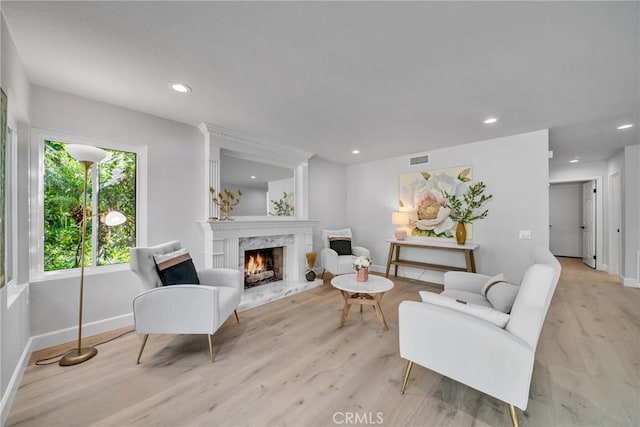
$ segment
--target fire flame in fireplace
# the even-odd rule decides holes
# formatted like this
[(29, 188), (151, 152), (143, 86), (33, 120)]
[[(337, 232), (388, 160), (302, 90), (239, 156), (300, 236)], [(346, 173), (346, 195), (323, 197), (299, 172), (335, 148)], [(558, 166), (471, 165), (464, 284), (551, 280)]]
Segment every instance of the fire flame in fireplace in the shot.
[(265, 260), (261, 255), (262, 254), (258, 253), (254, 256), (250, 256), (247, 265), (245, 272), (249, 276), (260, 272), (266, 269)]

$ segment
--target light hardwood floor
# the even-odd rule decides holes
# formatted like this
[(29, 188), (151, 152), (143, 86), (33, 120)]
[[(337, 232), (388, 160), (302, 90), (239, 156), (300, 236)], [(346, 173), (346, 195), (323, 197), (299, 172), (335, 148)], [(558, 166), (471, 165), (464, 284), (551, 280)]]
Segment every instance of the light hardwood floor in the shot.
[[(239, 325), (232, 316), (214, 336), (215, 363), (210, 363), (206, 336), (151, 336), (139, 365), (135, 364), (140, 338), (132, 333), (100, 347), (98, 356), (84, 364), (64, 368), (57, 365), (28, 367), (7, 422), (8, 426), (322, 426), (347, 425), (348, 413), (357, 414), (359, 423), (389, 426), (510, 426), (506, 404), (419, 366), (414, 367), (405, 396), (398, 393), (406, 362), (399, 357), (397, 307), (403, 299), (419, 300), (417, 292), (426, 285), (397, 279), (395, 288), (384, 296), (381, 303), (391, 330), (384, 332), (373, 310), (351, 312), (343, 328), (337, 328), (343, 303), (341, 295), (330, 284), (242, 313)], [(640, 289), (622, 288), (612, 276), (592, 270), (573, 259), (562, 259), (563, 273), (540, 338), (527, 412), (518, 411), (522, 426), (640, 425)], [(56, 348), (34, 354), (32, 360), (60, 351)]]

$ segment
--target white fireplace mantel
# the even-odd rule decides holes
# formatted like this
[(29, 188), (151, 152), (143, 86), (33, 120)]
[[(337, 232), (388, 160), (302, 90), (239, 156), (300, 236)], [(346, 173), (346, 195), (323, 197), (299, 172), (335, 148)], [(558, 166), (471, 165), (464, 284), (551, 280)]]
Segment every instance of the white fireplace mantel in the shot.
[(239, 249), (239, 239), (244, 238), (267, 236), (278, 236), (293, 235), (293, 244), (287, 249), (288, 253), (287, 259), (289, 264), (286, 270), (286, 281), (304, 281), (305, 253), (313, 251), (313, 230), (318, 220), (298, 219), (287, 217), (239, 217), (231, 221), (203, 221), (199, 222), (205, 233), (205, 268), (238, 268), (240, 258)]

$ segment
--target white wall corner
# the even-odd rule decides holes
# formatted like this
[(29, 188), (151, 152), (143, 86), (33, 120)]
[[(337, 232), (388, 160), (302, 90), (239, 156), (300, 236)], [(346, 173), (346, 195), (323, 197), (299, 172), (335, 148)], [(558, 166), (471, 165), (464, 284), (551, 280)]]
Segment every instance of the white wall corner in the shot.
[(20, 358), (12, 374), (4, 394), (0, 403), (0, 426), (4, 426), (7, 420), (11, 408), (16, 396), (24, 374), (32, 353), (33, 343), (31, 338), (30, 338), (24, 348)]
[(640, 284), (636, 279), (632, 278), (627, 278), (620, 276), (620, 282), (623, 286), (628, 287), (636, 288), (640, 288)]

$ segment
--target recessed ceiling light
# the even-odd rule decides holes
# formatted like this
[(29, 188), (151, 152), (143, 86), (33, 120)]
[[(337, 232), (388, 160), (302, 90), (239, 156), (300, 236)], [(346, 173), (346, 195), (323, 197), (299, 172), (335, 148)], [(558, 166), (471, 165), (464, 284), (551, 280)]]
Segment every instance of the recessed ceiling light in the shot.
[(256, 176), (252, 176), (254, 175), (250, 176), (250, 179), (256, 179)]
[(575, 163), (579, 162), (579, 159), (573, 159), (568, 162), (570, 163)]
[(353, 149), (355, 150), (352, 150), (352, 154), (359, 154), (360, 152), (361, 151), (357, 149)]
[(485, 124), (492, 124), (497, 122), (498, 120), (498, 119), (494, 117), (490, 117), (485, 120), (484, 121)]
[(625, 125), (618, 126), (617, 129), (620, 130), (628, 129), (633, 127), (633, 124), (623, 124)]
[(172, 89), (177, 92), (184, 93), (191, 92), (191, 88), (187, 85), (182, 83), (175, 83), (171, 84), (171, 86)]

